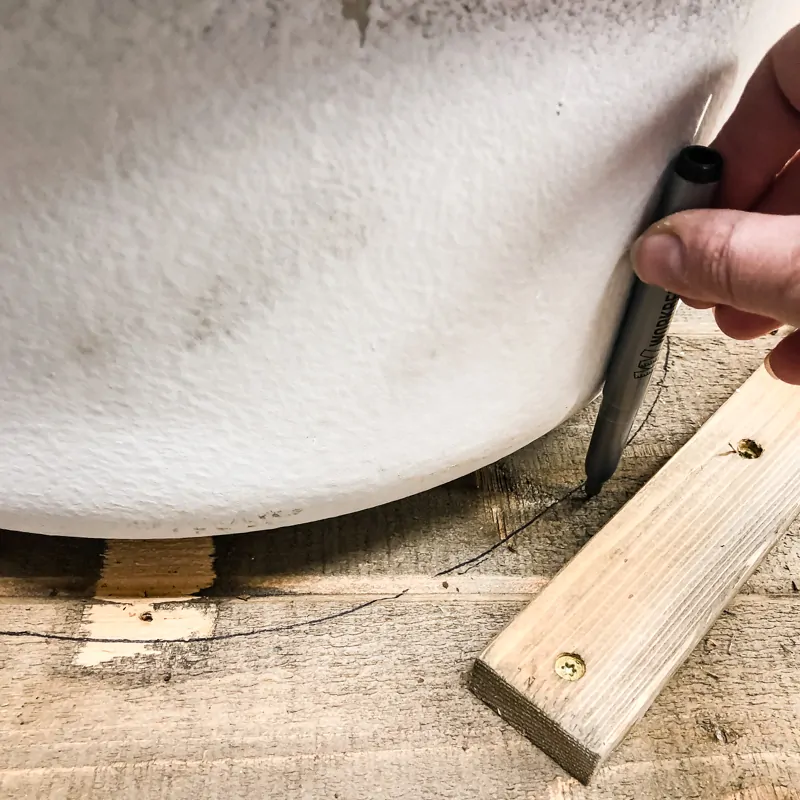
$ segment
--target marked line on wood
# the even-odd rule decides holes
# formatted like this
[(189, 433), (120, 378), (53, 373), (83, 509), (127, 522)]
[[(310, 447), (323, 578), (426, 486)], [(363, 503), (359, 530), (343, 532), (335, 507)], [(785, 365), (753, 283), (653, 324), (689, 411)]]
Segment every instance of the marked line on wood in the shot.
[(204, 537), (176, 540), (108, 540), (101, 574), (96, 587), (95, 601), (87, 604), (82, 613), (81, 633), (90, 639), (112, 639), (143, 640), (139, 642), (86, 642), (81, 644), (73, 658), (75, 665), (91, 667), (118, 658), (132, 657), (154, 652), (153, 640), (176, 640), (210, 636), (213, 632), (217, 614), (216, 605), (206, 602), (200, 604), (191, 602), (193, 594), (212, 585), (215, 579), (213, 538)]
[[(800, 511), (800, 389), (774, 381), (760, 368), (477, 658), (471, 676), (471, 690), (584, 784), (642, 716), (667, 682)], [(750, 439), (764, 449), (760, 456), (752, 459), (753, 448), (741, 441)]]

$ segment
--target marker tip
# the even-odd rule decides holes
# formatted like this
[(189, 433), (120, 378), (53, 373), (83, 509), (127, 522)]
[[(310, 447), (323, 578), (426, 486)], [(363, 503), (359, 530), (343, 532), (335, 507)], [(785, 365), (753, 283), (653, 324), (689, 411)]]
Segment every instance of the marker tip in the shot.
[(588, 477), (584, 485), (584, 490), (587, 498), (591, 498), (597, 495), (601, 490), (603, 485), (603, 481), (593, 480)]

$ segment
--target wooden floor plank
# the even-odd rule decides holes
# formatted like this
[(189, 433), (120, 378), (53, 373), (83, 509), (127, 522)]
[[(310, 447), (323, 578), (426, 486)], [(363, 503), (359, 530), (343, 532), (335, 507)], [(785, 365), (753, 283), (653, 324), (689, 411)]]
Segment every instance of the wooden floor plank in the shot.
[[(718, 798), (759, 787), (800, 786), (800, 744), (796, 735), (800, 678), (800, 598), (739, 597), (599, 775), (590, 791), (581, 788), (464, 690), (469, 664), (486, 642), (518, 612), (525, 601), (452, 596), (430, 599), (401, 597), (325, 623), (288, 632), (201, 643), (166, 643), (145, 654), (87, 668), (75, 662), (80, 643), (0, 637), (0, 796), (18, 798), (195, 797), (223, 790), (230, 800), (266, 795), (283, 797), (398, 798), (625, 798)], [(348, 607), (354, 598), (274, 598), (222, 602), (218, 608), (215, 636), (300, 622)], [(70, 634), (81, 633), (82, 602), (56, 599), (0, 602), (4, 627)]]

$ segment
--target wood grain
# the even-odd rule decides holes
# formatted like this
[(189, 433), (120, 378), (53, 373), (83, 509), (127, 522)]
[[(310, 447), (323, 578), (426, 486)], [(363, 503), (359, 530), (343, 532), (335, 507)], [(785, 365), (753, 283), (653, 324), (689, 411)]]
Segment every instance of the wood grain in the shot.
[[(107, 798), (194, 800), (198, 797), (367, 800), (666, 800), (717, 800), (757, 786), (800, 787), (800, 743), (797, 732), (797, 688), (800, 684), (800, 597), (740, 596), (721, 620), (587, 790), (496, 717), (464, 688), (465, 675), (480, 649), (526, 602), (498, 595), (465, 599), (455, 595), (444, 598), (401, 598), (317, 626), (214, 643), (167, 642), (142, 655), (85, 668), (75, 661), (79, 643), (0, 638), (0, 797), (16, 800), (81, 800)], [(282, 597), (218, 602), (216, 634), (243, 632), (265, 624), (295, 623), (346, 608), (361, 598)], [(82, 632), (82, 601), (56, 599), (0, 602), (4, 627), (63, 633)]]
[(153, 598), (180, 597), (193, 594), (212, 585), (216, 579), (213, 565), (214, 547), (212, 537), (199, 537), (190, 539), (142, 541), (128, 540), (111, 540), (107, 542), (103, 558), (102, 570), (96, 585), (96, 596), (106, 598), (124, 598), (147, 597)]
[[(473, 670), (472, 690), (579, 779), (585, 782), (641, 716), (736, 592), (800, 512), (800, 389), (776, 382), (761, 368), (533, 601), (480, 655)], [(585, 676), (567, 681), (553, 669), (558, 655), (576, 653), (586, 666)], [(759, 458), (741, 458), (728, 444), (752, 438), (764, 449)]]

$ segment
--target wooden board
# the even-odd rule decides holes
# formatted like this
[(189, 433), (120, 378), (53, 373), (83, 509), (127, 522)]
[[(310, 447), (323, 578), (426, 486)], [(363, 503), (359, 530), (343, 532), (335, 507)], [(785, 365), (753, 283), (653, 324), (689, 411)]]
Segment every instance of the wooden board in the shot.
[[(626, 798), (731, 800), (744, 790), (800, 787), (800, 742), (797, 731), (797, 697), (791, 695), (800, 682), (800, 598), (741, 596), (682, 671), (588, 789), (582, 787), (466, 691), (465, 678), (478, 649), (524, 606), (527, 597), (488, 593), (462, 596), (453, 592), (450, 596), (410, 595), (339, 618), (329, 624), (211, 643), (166, 643), (136, 656), (85, 666), (75, 662), (82, 645), (65, 641), (17, 640), (2, 642), (0, 797), (11, 800), (130, 798), (193, 800), (200, 797), (348, 800), (440, 800), (444, 798), (522, 800), (622, 800)], [(266, 624), (286, 625), (348, 609), (362, 597), (280, 597), (196, 603), (216, 615), (215, 633), (245, 632)], [(4, 626), (45, 632), (78, 633), (84, 611), (80, 600), (35, 600), (24, 603), (0, 602)]]
[(586, 546), (518, 617), (484, 650), (473, 667), (471, 689), (582, 782), (587, 782), (657, 695), (770, 549), (774, 546), (800, 512), (800, 389), (774, 381), (762, 367)]
[[(137, 597), (120, 614), (119, 630), (141, 639), (157, 624), (161, 644), (131, 644), (129, 653), (86, 653), (86, 642), (0, 636), (0, 797), (15, 800), (195, 799), (200, 797), (350, 800), (665, 800), (798, 800), (800, 743), (796, 734), (800, 685), (800, 576), (800, 527), (796, 524), (742, 589), (740, 594), (587, 789), (575, 781), (466, 691), (468, 668), (482, 649), (696, 430), (760, 363), (774, 339), (735, 343), (714, 334), (703, 313), (683, 311), (679, 334), (671, 335), (670, 367), (660, 398), (613, 480), (592, 501), (566, 500), (480, 563), (439, 578), (434, 574), (486, 549), (579, 482), (594, 410), (579, 414), (552, 434), (480, 473), (413, 498), (352, 516), (281, 531), (221, 537), (178, 551), (154, 541), (126, 552), (98, 541), (0, 533), (0, 628), (84, 636), (105, 624), (97, 613), (111, 584)], [(180, 642), (176, 634), (204, 626), (214, 635), (249, 634), (232, 639)], [(405, 594), (312, 626), (309, 622), (406, 589)], [(176, 596), (205, 584), (199, 598), (183, 601)], [(140, 621), (141, 604), (149, 602), (154, 621)], [(257, 627), (284, 628), (278, 632), (250, 635)], [(650, 401), (664, 375), (659, 368)]]

